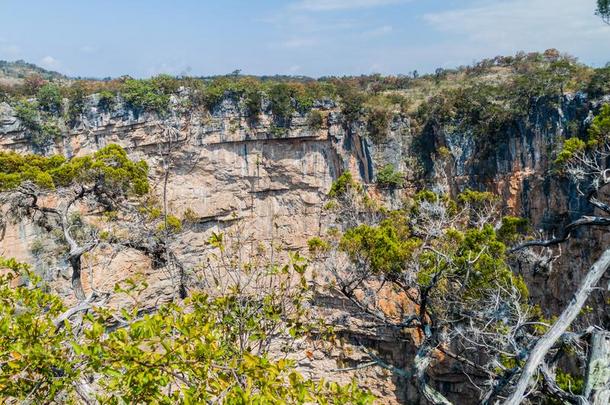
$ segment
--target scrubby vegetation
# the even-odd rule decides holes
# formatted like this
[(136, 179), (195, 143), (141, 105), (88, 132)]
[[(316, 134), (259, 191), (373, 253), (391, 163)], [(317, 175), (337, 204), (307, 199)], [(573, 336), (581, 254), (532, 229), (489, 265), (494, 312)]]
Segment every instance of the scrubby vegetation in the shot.
[[(229, 403), (293, 403), (367, 404), (373, 398), (353, 384), (344, 386), (322, 381), (316, 382), (306, 379), (295, 371), (293, 362), (285, 359), (272, 360), (265, 353), (257, 354), (251, 349), (264, 340), (269, 323), (279, 323), (275, 315), (283, 311), (273, 299), (249, 303), (263, 306), (255, 318), (238, 295), (215, 297), (200, 293), (194, 294), (185, 302), (160, 305), (154, 314), (141, 315), (137, 297), (146, 289), (146, 285), (131, 279), (115, 287), (115, 293), (133, 300), (135, 304), (119, 311), (100, 307), (83, 317), (76, 330), (66, 316), (68, 310), (59, 297), (34, 286), (42, 286), (44, 282), (27, 267), (13, 260), (0, 259), (0, 267), (4, 270), (0, 278), (0, 346), (3, 350), (0, 354), (0, 394), (4, 400), (43, 402), (78, 402), (84, 399), (112, 403), (173, 403), (186, 404), (210, 402)], [(93, 398), (90, 387), (94, 381), (98, 390)], [(12, 286), (18, 279), (27, 280), (27, 284)], [(111, 324), (117, 319), (122, 322), (119, 328)]]
[[(57, 246), (56, 255), (71, 266), (74, 296), (85, 309), (67, 308), (26, 265), (0, 259), (0, 313), (0, 396), (25, 402), (70, 401), (96, 387), (101, 402), (148, 403), (369, 403), (371, 396), (352, 385), (344, 386), (306, 379), (295, 371), (295, 363), (271, 357), (269, 339), (325, 336), (323, 320), (313, 328), (306, 310), (312, 300), (301, 257), (284, 264), (240, 261), (254, 252), (227, 257), (226, 235), (214, 233), (205, 247), (215, 251), (199, 267), (213, 274), (197, 274), (201, 269), (186, 269), (172, 250), (172, 239), (207, 220), (188, 208), (180, 218), (161, 209), (149, 183), (147, 164), (130, 160), (124, 149), (112, 144), (91, 155), (71, 158), (0, 152), (0, 192), (6, 218), (32, 220)], [(489, 192), (467, 189), (455, 196), (426, 190), (404, 197), (397, 210), (382, 207), (374, 197), (383, 189), (403, 189), (407, 175), (388, 164), (375, 173), (376, 187), (361, 185), (347, 170), (332, 183), (324, 213), (337, 222), (307, 242), (308, 251), (329, 280), (322, 287), (367, 315), (362, 328), (390, 330), (402, 342), (414, 343), (416, 352), (410, 364), (388, 365), (358, 342), (366, 363), (354, 369), (381, 365), (398, 378), (412, 379), (422, 396), (432, 403), (447, 403), (428, 373), (440, 357), (453, 359), (460, 372), (478, 371), (467, 375), (475, 387), (490, 387), (489, 400), (507, 398), (533, 347), (553, 325), (530, 300), (528, 288), (512, 261), (526, 259), (543, 268), (556, 259), (531, 253), (510, 256), (524, 246), (549, 246), (571, 238), (572, 229), (550, 241), (535, 241), (527, 219), (503, 215), (502, 199)], [(163, 117), (195, 110), (216, 114), (221, 103), (234, 103), (252, 127), (270, 121), (269, 136), (283, 138), (297, 116), (312, 133), (340, 121), (348, 135), (359, 130), (375, 144), (384, 144), (400, 123), (409, 123), (415, 145), (424, 145), (434, 164), (448, 162), (455, 145), (438, 146), (431, 138), (439, 132), (458, 134), (476, 140), (478, 159), (497, 152), (497, 145), (541, 109), (555, 110), (568, 92), (585, 92), (595, 101), (609, 93), (610, 67), (592, 69), (554, 50), (485, 60), (470, 66), (423, 75), (302, 78), (231, 75), (209, 78), (159, 76), (148, 79), (76, 80), (28, 74), (19, 84), (0, 88), (0, 100), (10, 103), (36, 152), (44, 152), (71, 127), (77, 127), (90, 105), (108, 113), (121, 106), (136, 114), (149, 113)], [(175, 303), (157, 305), (152, 312), (140, 307), (138, 296), (146, 290), (145, 282), (129, 281), (113, 292), (134, 300), (134, 306), (118, 311), (105, 307), (97, 292), (87, 295), (79, 278), (86, 255), (95, 250), (104, 254), (131, 249), (146, 255), (154, 266), (168, 272)], [(607, 212), (608, 206), (590, 197), (607, 182), (605, 167), (610, 134), (610, 105), (596, 105), (593, 119), (560, 123), (564, 130), (559, 152), (551, 145), (549, 155), (561, 172), (579, 181), (592, 178), (586, 196), (597, 209)], [(250, 285), (225, 285), (227, 279), (240, 281), (242, 277), (280, 277), (278, 284), (267, 283), (254, 292)], [(555, 383), (561, 389), (582, 392), (582, 379), (559, 370)], [(566, 340), (553, 348), (553, 362), (578, 346)], [(39, 241), (29, 249), (38, 259), (45, 255), (46, 243)], [(608, 218), (584, 217), (595, 225), (609, 225)], [(546, 388), (535, 388), (531, 397), (541, 399)], [(239, 240), (257, 252), (265, 249)], [(325, 112), (335, 104), (340, 111)]]
[[(355, 77), (324, 77), (317, 80), (299, 77), (257, 77), (234, 74), (209, 78), (172, 77), (165, 75), (138, 80), (127, 77), (101, 81), (86, 80), (70, 81), (49, 76), (29, 75), (19, 84), (1, 88), (0, 97), (15, 105), (29, 98), (37, 98), (37, 109), (46, 114), (59, 115), (71, 125), (76, 124), (84, 110), (87, 97), (96, 92), (99, 96), (99, 108), (107, 112), (123, 99), (131, 109), (162, 114), (168, 112), (170, 96), (183, 89), (181, 103), (174, 107), (203, 108), (213, 111), (226, 96), (240, 103), (253, 124), (264, 111), (274, 116), (275, 136), (282, 136), (294, 113), (308, 116), (308, 125), (314, 130), (321, 125), (319, 117), (312, 109), (316, 100), (332, 99), (339, 103), (346, 125), (361, 122), (374, 142), (385, 140), (392, 119), (397, 115), (410, 118), (412, 127), (418, 132), (427, 125), (445, 125), (470, 132), (473, 136), (492, 140), (491, 145), (507, 131), (512, 129), (541, 102), (558, 104), (564, 92), (584, 91), (591, 97), (599, 97), (610, 92), (608, 85), (609, 67), (594, 69), (579, 63), (573, 58), (552, 49), (542, 53), (519, 53), (514, 56), (498, 57), (455, 69), (438, 69), (435, 73), (423, 75), (416, 74), (393, 76), (370, 75)], [(61, 103), (63, 98), (69, 99), (66, 104)]]
[(398, 188), (403, 186), (404, 182), (404, 174), (398, 171), (396, 171), (393, 165), (386, 165), (381, 169), (377, 175), (377, 179), (376, 181), (379, 186), (385, 188)]

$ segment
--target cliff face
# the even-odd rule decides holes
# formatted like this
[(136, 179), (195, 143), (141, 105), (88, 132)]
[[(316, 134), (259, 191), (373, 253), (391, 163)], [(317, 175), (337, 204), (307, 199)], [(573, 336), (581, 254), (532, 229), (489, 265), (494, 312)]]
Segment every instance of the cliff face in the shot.
[[(436, 151), (439, 147), (447, 147), (452, 154), (445, 164), (432, 168), (429, 178), (433, 184), (443, 183), (441, 178), (447, 178), (450, 189), (454, 194), (467, 188), (492, 191), (502, 197), (505, 213), (529, 219), (532, 230), (544, 235), (558, 234), (565, 225), (583, 215), (592, 213), (591, 207), (578, 193), (575, 185), (556, 173), (556, 168), (553, 162), (563, 140), (583, 132), (587, 123), (607, 99), (589, 101), (584, 94), (568, 94), (559, 101), (543, 100), (533, 107), (529, 116), (519, 120), (512, 126), (493, 139), (477, 139), (468, 133), (442, 129), (426, 134), (434, 141)], [(563, 255), (546, 268), (519, 267), (531, 287), (530, 291), (534, 300), (549, 314), (557, 314), (569, 299), (585, 272), (610, 240), (603, 230), (586, 229), (581, 231), (563, 247)], [(602, 290), (591, 298), (597, 305), (591, 316), (596, 323), (605, 324), (610, 320), (603, 304), (607, 298)], [(433, 154), (424, 157), (431, 159)]]
[[(169, 212), (179, 217), (190, 216), (191, 222), (173, 243), (185, 268), (195, 268), (201, 261), (200, 253), (211, 232), (239, 229), (257, 240), (280, 244), (288, 250), (304, 249), (307, 239), (320, 233), (326, 225), (322, 207), (331, 184), (344, 170), (349, 170), (364, 183), (372, 184), (379, 169), (388, 164), (405, 173), (410, 181), (405, 190), (383, 191), (380, 196), (390, 205), (398, 205), (402, 197), (421, 185), (454, 193), (470, 188), (494, 191), (503, 197), (505, 213), (529, 218), (533, 228), (551, 232), (587, 210), (571, 184), (552, 174), (553, 151), (575, 121), (580, 129), (597, 106), (580, 94), (563, 97), (560, 103), (540, 102), (529, 115), (495, 139), (477, 139), (466, 131), (458, 131), (453, 127), (426, 127), (421, 134), (413, 134), (408, 118), (397, 115), (392, 118), (386, 136), (374, 143), (369, 137), (364, 123), (346, 123), (337, 105), (330, 100), (318, 102), (314, 107), (322, 113), (325, 122), (320, 129), (309, 129), (305, 116), (295, 113), (288, 128), (279, 134), (268, 111), (252, 123), (240, 102), (227, 96), (211, 113), (200, 111), (181, 111), (180, 97), (173, 97), (173, 114), (162, 118), (155, 114), (132, 111), (120, 103), (111, 111), (98, 110), (96, 96), (89, 97), (84, 118), (76, 127), (64, 129), (64, 135), (44, 150), (35, 150), (26, 129), (8, 104), (0, 104), (0, 149), (24, 152), (57, 153), (72, 156), (87, 154), (111, 143), (122, 145), (132, 158), (148, 160), (155, 194), (162, 198), (166, 169)], [(556, 313), (569, 298), (583, 271), (596, 257), (596, 252), (610, 241), (600, 232), (583, 231), (583, 239), (572, 240), (550, 270), (522, 268), (524, 275), (533, 285), (532, 295), (549, 313)], [(171, 280), (165, 273), (151, 269), (149, 262), (137, 252), (126, 251), (109, 265), (104, 265), (102, 256), (87, 258), (94, 270), (84, 284), (103, 289), (112, 287), (117, 281), (141, 273), (151, 286), (150, 300), (171, 294)], [(31, 246), (43, 234), (31, 224), (21, 223), (8, 228), (0, 244), (5, 254), (33, 263), (67, 298), (69, 294), (66, 263), (43, 262)], [(393, 381), (383, 372), (371, 371), (360, 376), (375, 385), (374, 392), (379, 395), (413, 403), (416, 398), (405, 382)], [(398, 365), (405, 363), (414, 349), (407, 342), (397, 344), (393, 336), (381, 334), (360, 336)], [(349, 331), (350, 326), (344, 315), (350, 312), (348, 305), (331, 297), (321, 297), (318, 304)], [(321, 354), (304, 367), (315, 375), (326, 374), (323, 370), (336, 367), (336, 358), (343, 355), (336, 353), (330, 357)], [(446, 375), (438, 376), (446, 391), (458, 394), (463, 390), (449, 370)], [(590, 315), (602, 322), (610, 322), (601, 305)], [(603, 292), (598, 292), (593, 301), (601, 303)], [(441, 158), (441, 146), (451, 153)], [(356, 362), (356, 357), (341, 360)]]

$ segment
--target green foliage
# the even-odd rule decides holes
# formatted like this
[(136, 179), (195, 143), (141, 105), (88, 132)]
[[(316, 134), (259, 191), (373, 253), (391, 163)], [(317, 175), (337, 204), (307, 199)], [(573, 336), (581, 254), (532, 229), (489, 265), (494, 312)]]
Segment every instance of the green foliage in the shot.
[(476, 191), (469, 189), (467, 189), (458, 195), (458, 201), (464, 204), (480, 205), (489, 202), (495, 202), (499, 200), (498, 196), (490, 192), (482, 192)]
[(40, 115), (37, 109), (37, 104), (26, 101), (22, 101), (15, 105), (15, 113), (22, 123), (26, 128), (35, 131), (40, 129), (41, 124), (41, 120)]
[(444, 236), (437, 242), (443, 245), (446, 256), (440, 259), (430, 252), (420, 256), (420, 265), (422, 270), (418, 274), (418, 282), (424, 286), (430, 285), (437, 276), (442, 273), (442, 281), (435, 280), (441, 287), (440, 294), (444, 288), (451, 288), (449, 283), (455, 278), (459, 279), (462, 286), (461, 294), (462, 300), (478, 300), (484, 298), (487, 291), (496, 289), (499, 285), (503, 288), (513, 288), (519, 291), (521, 299), (526, 302), (529, 295), (525, 281), (513, 274), (506, 262), (505, 253), (506, 249), (504, 244), (498, 240), (495, 232), (492, 226), (488, 224), (481, 229), (470, 228), (465, 231), (460, 231), (453, 229), (446, 230)]
[(376, 181), (379, 186), (383, 188), (398, 188), (403, 186), (404, 182), (404, 175), (402, 172), (396, 171), (393, 165), (389, 164), (381, 169), (377, 175)]
[(446, 210), (449, 215), (454, 215), (458, 212), (457, 202), (445, 195), (440, 195), (430, 190), (425, 189), (415, 194), (414, 198), (414, 203), (411, 209), (411, 213), (416, 216), (419, 214), (421, 203), (440, 204)]
[(601, 108), (599, 113), (595, 116), (592, 122), (588, 132), (589, 140), (589, 145), (594, 141), (596, 145), (602, 143), (610, 138), (610, 104), (605, 104)]
[(406, 262), (415, 248), (419, 245), (420, 241), (415, 238), (409, 239), (405, 239), (402, 234), (401, 230), (396, 227), (393, 221), (386, 221), (378, 226), (361, 225), (348, 230), (343, 236), (339, 244), (340, 249), (349, 255), (350, 259), (359, 264), (367, 264), (373, 272), (377, 273), (396, 274), (404, 270)]
[[(46, 293), (42, 289), (33, 287), (42, 282), (27, 266), (19, 263), (12, 259), (0, 259), (0, 300), (0, 389), (0, 397), (4, 400), (17, 399), (22, 401), (26, 399), (35, 403), (45, 403), (66, 390), (71, 391), (72, 382), (81, 374), (76, 359), (72, 355), (68, 341), (71, 335), (71, 328), (57, 328), (52, 320), (61, 314), (65, 309), (59, 297)], [(21, 282), (28, 279), (30, 285)]]
[(48, 121), (43, 123), (39, 130), (35, 131), (30, 134), (30, 139), (32, 146), (38, 150), (45, 150), (49, 146), (55, 141), (61, 139), (62, 132), (57, 123), (52, 121)]
[(591, 97), (598, 97), (610, 94), (610, 66), (596, 69), (595, 70), (586, 88), (587, 93)]
[(259, 116), (262, 111), (262, 105), (263, 95), (262, 91), (257, 86), (253, 85), (246, 88), (244, 92), (244, 100), (248, 115), (252, 120)]
[[(293, 362), (286, 360), (273, 360), (264, 354), (255, 354), (254, 349), (261, 341), (264, 324), (277, 318), (280, 312), (271, 299), (249, 302), (235, 293), (225, 296), (213, 297), (197, 292), (183, 302), (161, 305), (156, 313), (141, 315), (137, 297), (146, 289), (146, 284), (131, 279), (115, 287), (115, 293), (130, 296), (136, 304), (121, 309), (95, 308), (85, 316), (79, 327), (83, 334), (76, 337), (68, 321), (55, 325), (54, 321), (65, 309), (58, 296), (44, 292), (39, 280), (27, 267), (12, 260), (0, 259), (0, 267), (9, 269), (10, 273), (0, 276), (0, 385), (0, 396), (7, 402), (30, 400), (35, 403), (78, 402), (75, 386), (82, 378), (95, 382), (97, 399), (103, 403), (133, 403), (188, 404), (214, 402), (230, 404), (244, 404), (257, 403), (282, 404), (326, 403), (331, 404), (369, 404), (374, 397), (352, 384), (343, 386), (322, 381), (316, 382), (306, 379), (295, 371)], [(30, 279), (31, 285), (13, 286), (19, 277)], [(250, 311), (245, 319), (244, 307), (255, 306), (259, 311)], [(250, 336), (245, 347), (241, 336)], [(123, 322), (120, 327), (115, 326), (119, 316)]]
[(129, 159), (125, 151), (119, 145), (109, 145), (90, 156), (76, 157), (68, 161), (62, 156), (43, 157), (36, 155), (22, 155), (12, 152), (0, 152), (0, 190), (6, 191), (17, 187), (25, 181), (32, 181), (40, 187), (51, 189), (75, 184), (92, 185), (102, 188), (110, 195), (117, 195), (121, 193), (129, 194), (142, 195), (148, 192), (149, 187), (147, 175), (148, 171), (147, 165), (144, 161), (134, 162)]
[(57, 114), (61, 111), (61, 107), (62, 99), (60, 87), (58, 85), (51, 83), (47, 83), (41, 87), (37, 94), (37, 99), (39, 106), (42, 110), (50, 113)]
[(602, 20), (608, 24), (610, 24), (610, 0), (597, 0), (597, 5), (596, 14), (602, 18)]
[(309, 239), (307, 243), (309, 251), (309, 252), (313, 254), (324, 253), (330, 250), (330, 246), (329, 242), (326, 241), (319, 237), (314, 237), (310, 239)]
[(610, 104), (604, 104), (601, 108), (598, 114), (594, 117), (588, 130), (586, 142), (576, 137), (570, 138), (565, 141), (562, 148), (558, 154), (554, 163), (561, 167), (564, 166), (572, 160), (576, 154), (583, 153), (587, 151), (593, 150), (602, 145), (610, 139)]
[(556, 377), (556, 381), (558, 386), (563, 390), (570, 393), (577, 395), (581, 395), (584, 390), (584, 378), (579, 376), (575, 377), (561, 370), (557, 370)]
[(77, 82), (69, 88), (69, 99), (68, 116), (68, 120), (70, 124), (75, 124), (78, 120), (81, 114), (83, 114), (85, 109), (85, 102), (86, 92), (84, 87), (81, 82)]
[(308, 113), (307, 117), (306, 124), (309, 129), (313, 131), (317, 131), (317, 130), (321, 129), (324, 123), (324, 118), (321, 112), (317, 110), (312, 110)]
[(346, 194), (350, 190), (359, 190), (360, 188), (359, 184), (354, 181), (352, 176), (349, 171), (345, 171), (342, 175), (337, 178), (332, 184), (328, 196), (332, 198), (337, 198), (342, 196)]
[(182, 229), (182, 221), (177, 217), (173, 215), (168, 215), (166, 219), (167, 223), (167, 229), (166, 227), (165, 221), (161, 222), (158, 227), (158, 231), (163, 232), (168, 231), (168, 233), (177, 233), (181, 231)]
[(526, 234), (529, 230), (528, 221), (523, 218), (511, 216), (507, 216), (502, 218), (501, 226), (497, 232), (498, 241), (499, 240), (506, 244), (510, 244), (514, 243), (522, 236)]
[(367, 121), (367, 129), (371, 137), (374, 141), (379, 142), (386, 138), (388, 133), (390, 120), (392, 115), (390, 111), (383, 107), (377, 107), (370, 110), (368, 114)]
[(270, 102), (271, 110), (276, 119), (283, 125), (287, 124), (295, 110), (293, 103), (294, 90), (287, 83), (279, 83), (272, 86), (269, 90), (268, 95)]
[(587, 146), (586, 143), (582, 140), (578, 138), (569, 138), (564, 142), (562, 150), (559, 152), (555, 161), (556, 164), (561, 166), (570, 161), (576, 153), (584, 152)]
[(151, 79), (143, 80), (127, 79), (122, 90), (122, 94), (128, 104), (135, 108), (160, 113), (166, 112), (169, 106), (170, 95), (176, 91), (178, 87), (178, 83), (176, 79), (166, 75), (161, 75)]
[(116, 103), (116, 94), (108, 90), (102, 90), (99, 94), (99, 96), (98, 107), (104, 111), (108, 112), (112, 110), (112, 109)]
[(365, 94), (352, 86), (346, 84), (342, 84), (338, 86), (337, 90), (341, 100), (342, 111), (347, 122), (355, 122), (360, 118), (363, 112), (366, 99)]

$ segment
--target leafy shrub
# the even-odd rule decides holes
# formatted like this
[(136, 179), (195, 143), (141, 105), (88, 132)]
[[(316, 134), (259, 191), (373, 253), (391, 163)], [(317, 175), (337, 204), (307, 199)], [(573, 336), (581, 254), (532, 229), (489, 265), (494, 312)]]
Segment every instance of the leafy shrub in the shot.
[(352, 176), (349, 171), (345, 171), (342, 175), (337, 178), (332, 184), (328, 195), (332, 198), (340, 197), (344, 195), (351, 189), (359, 189), (359, 185), (354, 181)]
[(310, 239), (309, 239), (307, 243), (308, 247), (310, 253), (315, 254), (323, 253), (327, 252), (330, 248), (330, 243), (324, 240), (319, 237), (314, 237)]
[(293, 106), (292, 98), (293, 94), (291, 87), (285, 83), (278, 83), (271, 87), (268, 94), (270, 102), (271, 110), (276, 119), (280, 122), (282, 126), (287, 125), (290, 118), (295, 110)]
[(602, 106), (600, 111), (594, 118), (588, 131), (589, 143), (590, 146), (593, 146), (592, 143), (595, 145), (602, 143), (607, 140), (610, 135), (610, 104), (606, 104)]
[(362, 114), (366, 97), (364, 93), (347, 84), (343, 84), (338, 87), (338, 93), (341, 99), (342, 112), (348, 122), (354, 122), (358, 120)]
[(607, 67), (596, 69), (589, 82), (586, 88), (587, 93), (591, 97), (599, 97), (605, 95), (610, 94), (610, 66)]
[(37, 98), (39, 106), (43, 111), (49, 112), (55, 114), (59, 113), (61, 109), (62, 98), (60, 89), (58, 85), (51, 83), (47, 83), (41, 87), (37, 94)]
[[(257, 352), (255, 348), (265, 346), (268, 330), (276, 332), (285, 312), (278, 303), (281, 292), (273, 289), (260, 296), (252, 297), (237, 291), (221, 296), (209, 296), (196, 291), (183, 302), (161, 304), (154, 313), (143, 315), (141, 306), (116, 310), (104, 306), (85, 317), (80, 325), (81, 332), (75, 332), (69, 320), (59, 326), (54, 323), (67, 309), (57, 295), (49, 293), (41, 279), (26, 266), (13, 260), (0, 259), (0, 276), (0, 364), (0, 397), (11, 403), (27, 401), (43, 403), (77, 402), (76, 385), (85, 378), (94, 384), (96, 399), (104, 403), (170, 403), (185, 404), (206, 403), (220, 398), (220, 402), (229, 404), (300, 403), (369, 404), (374, 398), (354, 384), (344, 385), (308, 380), (296, 371), (294, 362), (284, 359), (272, 360), (265, 351)], [(130, 278), (115, 287), (115, 293), (134, 298), (142, 294), (147, 284)], [(121, 328), (111, 328), (111, 320), (119, 314), (124, 323)], [(16, 277), (31, 280), (28, 284), (14, 286)], [(285, 271), (304, 271), (304, 266), (287, 266)], [(296, 324), (304, 316), (300, 313), (291, 316)], [(300, 308), (300, 297), (295, 297), (291, 304)]]
[(77, 82), (69, 88), (69, 96), (68, 119), (70, 124), (75, 124), (78, 120), (81, 114), (83, 114), (85, 110), (85, 89), (81, 83)]
[(270, 136), (275, 139), (283, 138), (288, 132), (288, 128), (281, 126), (276, 125), (278, 124), (273, 123), (270, 125), (269, 132)]
[(167, 225), (167, 229), (165, 221), (161, 222), (158, 227), (158, 231), (163, 232), (167, 230), (168, 233), (177, 233), (181, 231), (182, 229), (182, 221), (177, 217), (173, 215), (168, 215), (166, 219)]
[(516, 242), (521, 235), (525, 235), (528, 231), (528, 221), (523, 218), (511, 216), (507, 216), (502, 219), (501, 226), (497, 233), (498, 240), (502, 241), (503, 243), (508, 244)]
[(391, 221), (385, 221), (379, 226), (361, 225), (348, 230), (343, 236), (340, 242), (339, 246), (342, 251), (348, 254), (352, 261), (360, 264), (367, 263), (375, 273), (382, 273), (391, 274), (400, 272), (413, 251), (420, 243), (417, 239), (403, 239)]
[(307, 117), (306, 124), (309, 129), (313, 131), (316, 131), (322, 128), (324, 119), (322, 114), (320, 111), (316, 110), (311, 110), (313, 111), (310, 111)]
[(48, 147), (55, 141), (61, 138), (61, 130), (58, 125), (54, 122), (44, 122), (38, 131), (33, 131), (30, 135), (30, 140), (34, 148), (38, 150), (43, 151)]
[(99, 97), (98, 106), (102, 111), (107, 111), (105, 112), (111, 111), (116, 103), (116, 94), (108, 90), (103, 90), (99, 93)]
[(143, 161), (135, 162), (130, 160), (124, 150), (119, 145), (109, 145), (89, 156), (76, 157), (68, 161), (62, 156), (55, 156), (45, 157), (37, 155), (22, 155), (12, 152), (0, 152), (0, 190), (9, 190), (18, 186), (24, 181), (28, 180), (33, 181), (42, 187), (51, 189), (57, 186), (68, 186), (75, 183), (95, 184), (99, 187), (103, 187), (110, 196), (122, 191), (127, 194), (142, 195), (147, 193), (149, 189), (147, 164)]
[(386, 137), (389, 128), (389, 124), (391, 117), (391, 112), (382, 107), (373, 108), (368, 114), (367, 128), (370, 135), (373, 140), (378, 142), (382, 140)]
[(403, 186), (404, 182), (404, 175), (402, 172), (396, 171), (393, 165), (389, 164), (381, 169), (377, 175), (376, 183), (383, 188), (398, 188)]
[(23, 101), (16, 104), (14, 109), (17, 117), (26, 128), (35, 131), (40, 129), (40, 115), (37, 109), (37, 105), (33, 103), (27, 101)]
[(581, 152), (585, 150), (587, 145), (584, 141), (578, 138), (568, 138), (564, 143), (562, 149), (557, 156), (555, 163), (558, 165), (562, 165), (566, 163), (571, 160), (574, 154)]
[(248, 117), (251, 119), (255, 119), (259, 116), (262, 111), (262, 103), (263, 95), (261, 91), (257, 88), (250, 88), (245, 91), (244, 96), (244, 100), (247, 110)]
[(123, 90), (123, 96), (129, 105), (133, 108), (160, 113), (166, 112), (169, 106), (170, 95), (177, 90), (178, 85), (176, 79), (166, 75), (162, 75), (148, 80), (144, 80), (126, 79)]

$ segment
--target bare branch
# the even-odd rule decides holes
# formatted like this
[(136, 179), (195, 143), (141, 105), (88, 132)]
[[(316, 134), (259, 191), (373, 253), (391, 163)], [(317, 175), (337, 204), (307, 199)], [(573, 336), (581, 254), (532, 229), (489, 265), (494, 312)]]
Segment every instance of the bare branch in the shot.
[(549, 330), (546, 334), (539, 339), (534, 347), (530, 352), (528, 359), (513, 393), (505, 403), (505, 405), (518, 405), (523, 401), (525, 393), (531, 379), (546, 355), (556, 342), (565, 332), (580, 312), (591, 292), (605, 273), (610, 265), (610, 249), (607, 249), (589, 270), (583, 281), (569, 303), (553, 326)]

